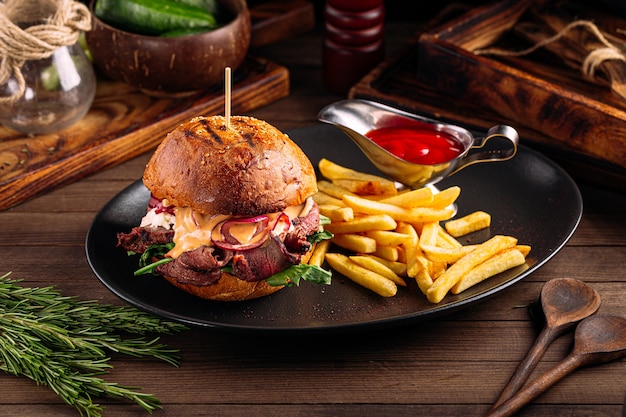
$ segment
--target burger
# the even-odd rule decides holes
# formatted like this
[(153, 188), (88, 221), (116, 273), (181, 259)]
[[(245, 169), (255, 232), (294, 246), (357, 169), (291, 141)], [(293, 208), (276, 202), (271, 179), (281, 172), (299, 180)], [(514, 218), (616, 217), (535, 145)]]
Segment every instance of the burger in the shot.
[(173, 285), (191, 294), (208, 300), (233, 301), (253, 299), (271, 294), (287, 286), (298, 285), (301, 280), (330, 284), (330, 272), (306, 262), (316, 243), (333, 236), (324, 231), (318, 206), (311, 196), (317, 192), (317, 182), (312, 164), (300, 148), (286, 135), (267, 122), (248, 116), (194, 117), (171, 131), (159, 145), (146, 165), (142, 181), (151, 194), (142, 222), (130, 231), (117, 233), (117, 245), (132, 255), (139, 255), (139, 268), (134, 275), (151, 274), (160, 275)]

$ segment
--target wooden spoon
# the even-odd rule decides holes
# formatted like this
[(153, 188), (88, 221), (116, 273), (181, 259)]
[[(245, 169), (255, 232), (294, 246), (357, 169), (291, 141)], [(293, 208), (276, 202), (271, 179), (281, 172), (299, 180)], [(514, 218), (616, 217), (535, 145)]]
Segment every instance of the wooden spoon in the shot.
[(600, 296), (592, 287), (579, 280), (567, 278), (551, 279), (543, 286), (540, 296), (541, 306), (545, 317), (546, 323), (543, 329), (509, 381), (492, 407), (494, 409), (512, 396), (523, 385), (551, 342), (557, 337), (561, 335), (585, 318), (595, 313), (600, 306)]
[(522, 407), (545, 391), (562, 378), (579, 367), (589, 365), (608, 362), (626, 355), (626, 318), (615, 316), (594, 315), (583, 320), (576, 328), (573, 351), (555, 366), (519, 391), (509, 399), (490, 412), (486, 417), (500, 417), (511, 416)]

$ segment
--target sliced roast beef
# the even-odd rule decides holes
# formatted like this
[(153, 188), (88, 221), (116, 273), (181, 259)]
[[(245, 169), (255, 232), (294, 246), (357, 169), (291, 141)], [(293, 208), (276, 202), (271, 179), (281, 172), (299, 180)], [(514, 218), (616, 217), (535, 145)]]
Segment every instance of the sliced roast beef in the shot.
[(188, 267), (199, 271), (203, 271), (222, 268), (229, 263), (233, 256), (233, 252), (210, 246), (202, 246), (194, 250), (185, 252), (184, 252), (175, 260)]
[(319, 206), (314, 203), (311, 208), (309, 212), (306, 216), (296, 218), (292, 220), (292, 225), (293, 223), (295, 229), (301, 230), (302, 233), (306, 236), (310, 235), (318, 231), (319, 227)]
[(163, 244), (172, 242), (174, 235), (174, 230), (167, 229), (163, 227), (155, 227), (149, 226), (147, 227), (135, 227), (128, 233), (118, 233), (117, 236), (118, 241), (117, 246), (122, 248), (127, 251), (131, 251), (137, 253), (143, 253), (147, 247), (153, 244)]
[(311, 245), (308, 241), (306, 237), (319, 230), (319, 208), (317, 204), (314, 203), (308, 215), (292, 220), (293, 228), (285, 237), (284, 241), (285, 245), (290, 252), (305, 253), (310, 249)]
[(307, 241), (306, 235), (299, 234), (295, 232), (291, 232), (285, 236), (284, 245), (289, 252), (301, 254), (306, 253), (311, 247), (311, 243)]
[(302, 255), (298, 253), (290, 253), (277, 236), (271, 235), (267, 242), (261, 246), (250, 250), (236, 252), (232, 260), (233, 274), (243, 280), (251, 282), (264, 280), (270, 276), (287, 268), (293, 264), (298, 263)]
[(221, 276), (221, 269), (212, 269), (204, 271), (199, 271), (191, 268), (180, 262), (174, 261), (159, 265), (155, 268), (155, 272), (161, 275), (164, 275), (175, 278), (180, 284), (188, 284), (196, 286), (206, 286), (214, 284), (218, 282)]
[(233, 256), (233, 252), (209, 246), (202, 246), (194, 250), (184, 252), (177, 258), (156, 268), (155, 272), (173, 277), (180, 283), (202, 286), (211, 285), (215, 283), (219, 280), (221, 273), (220, 269), (229, 263)]

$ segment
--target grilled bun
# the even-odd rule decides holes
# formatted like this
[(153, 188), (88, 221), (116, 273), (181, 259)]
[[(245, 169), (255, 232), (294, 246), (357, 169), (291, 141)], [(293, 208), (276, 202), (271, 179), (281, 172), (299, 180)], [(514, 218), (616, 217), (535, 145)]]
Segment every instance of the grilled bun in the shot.
[(179, 282), (174, 278), (167, 276), (162, 276), (171, 284), (193, 295), (204, 299), (218, 301), (243, 301), (263, 297), (278, 291), (285, 287), (281, 286), (271, 286), (265, 281), (250, 282), (244, 281), (226, 272), (222, 272), (221, 277), (216, 284), (205, 286), (196, 286)]
[(289, 206), (300, 204), (317, 191), (316, 178), (312, 164), (299, 147), (286, 135), (265, 121), (245, 116), (230, 116), (230, 127), (226, 127), (226, 120), (224, 116), (195, 117), (180, 125), (165, 137), (147, 164), (143, 178), (144, 183), (155, 197), (168, 200), (170, 204), (181, 207), (189, 207), (201, 213), (222, 214), (241, 216), (278, 212)]

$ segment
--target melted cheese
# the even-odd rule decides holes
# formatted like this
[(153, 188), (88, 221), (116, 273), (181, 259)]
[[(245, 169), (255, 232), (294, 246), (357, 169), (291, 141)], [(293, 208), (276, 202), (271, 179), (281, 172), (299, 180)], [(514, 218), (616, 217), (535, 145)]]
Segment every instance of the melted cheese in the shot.
[[(213, 215), (196, 213), (191, 208), (185, 207), (175, 207), (174, 240), (175, 246), (166, 254), (174, 259), (184, 252), (192, 250), (202, 246), (211, 246), (213, 243), (211, 238), (214, 228), (224, 221), (235, 217), (226, 215)], [(236, 238), (243, 244), (249, 243), (255, 234), (256, 224), (252, 223), (248, 224), (243, 223), (239, 223), (231, 227), (230, 232)], [(298, 217), (307, 213), (310, 209), (311, 204), (303, 204), (286, 208), (283, 212), (288, 215), (290, 220)], [(268, 214), (271, 225), (280, 213)]]

